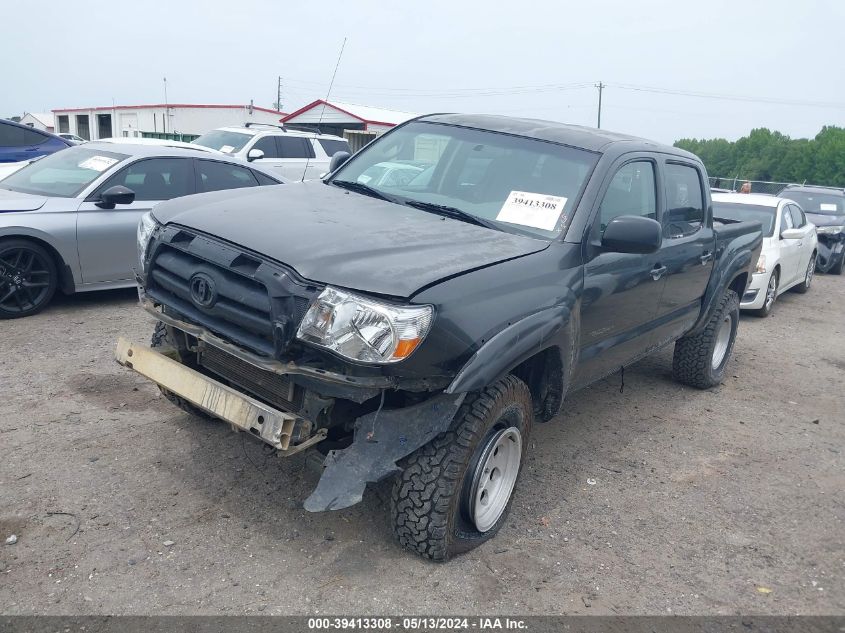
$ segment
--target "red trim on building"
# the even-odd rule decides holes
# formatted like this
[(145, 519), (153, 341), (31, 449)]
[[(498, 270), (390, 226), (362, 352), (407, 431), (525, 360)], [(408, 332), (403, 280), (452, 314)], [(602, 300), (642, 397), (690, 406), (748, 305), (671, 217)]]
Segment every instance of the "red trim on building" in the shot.
[(384, 122), (365, 119), (336, 105), (322, 99), (318, 99), (294, 112), (285, 116), (280, 121), (284, 123), (291, 120), (297, 116), (313, 108), (323, 104), (347, 115), (364, 123), (366, 128), (366, 124), (380, 125), (392, 127), (397, 125), (394, 123)]
[[(53, 109), (52, 113), (103, 111), (122, 110), (164, 108), (179, 108), (200, 109), (204, 108), (215, 109), (248, 109), (249, 105), (208, 104), (142, 104), (144, 105), (109, 106), (85, 108), (75, 108)], [(284, 116), (288, 116), (283, 112), (257, 106), (252, 106), (254, 110)]]

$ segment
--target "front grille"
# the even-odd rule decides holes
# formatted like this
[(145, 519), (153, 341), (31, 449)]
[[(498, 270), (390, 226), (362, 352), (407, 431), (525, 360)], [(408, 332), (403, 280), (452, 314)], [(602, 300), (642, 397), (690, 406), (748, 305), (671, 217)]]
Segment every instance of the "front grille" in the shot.
[(273, 373), (254, 366), (220, 349), (207, 344), (199, 354), (199, 361), (200, 365), (238, 387), (249, 392), (258, 398), (268, 403), (284, 410), (296, 412), (302, 407), (302, 388), (296, 385), (286, 376)]
[[(146, 294), (189, 321), (200, 325), (232, 342), (265, 356), (281, 356), (292, 341), (296, 330), (317, 291), (316, 287), (304, 284), (288, 269), (232, 246), (178, 227), (166, 227), (158, 238), (149, 266), (146, 282)], [(202, 279), (204, 291), (197, 291), (197, 279)]]

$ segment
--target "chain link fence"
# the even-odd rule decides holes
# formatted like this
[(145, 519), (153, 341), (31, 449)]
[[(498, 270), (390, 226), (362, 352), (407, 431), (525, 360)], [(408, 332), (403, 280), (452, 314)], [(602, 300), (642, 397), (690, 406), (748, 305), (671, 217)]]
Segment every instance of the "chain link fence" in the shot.
[[(764, 181), (747, 180), (736, 177), (709, 177), (709, 181), (711, 189), (723, 189), (728, 191), (737, 192), (742, 191), (743, 185), (747, 182), (750, 186), (750, 193), (759, 193), (763, 194), (776, 195), (785, 188), (788, 184), (802, 184), (800, 183), (795, 183)], [(744, 192), (749, 193), (749, 191)]]

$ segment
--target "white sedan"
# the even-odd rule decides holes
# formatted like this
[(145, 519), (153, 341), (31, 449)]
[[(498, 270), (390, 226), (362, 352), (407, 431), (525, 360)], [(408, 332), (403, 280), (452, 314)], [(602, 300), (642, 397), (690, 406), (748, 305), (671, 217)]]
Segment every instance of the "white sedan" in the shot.
[(816, 227), (806, 219), (804, 212), (797, 203), (789, 199), (759, 194), (717, 193), (712, 195), (713, 205), (713, 215), (716, 220), (740, 221), (753, 220), (762, 222), (764, 236), (762, 250), (749, 286), (740, 303), (741, 309), (752, 311), (759, 316), (769, 316), (778, 296), (793, 287), (799, 293), (805, 293), (811, 285), (818, 248), (817, 243)]

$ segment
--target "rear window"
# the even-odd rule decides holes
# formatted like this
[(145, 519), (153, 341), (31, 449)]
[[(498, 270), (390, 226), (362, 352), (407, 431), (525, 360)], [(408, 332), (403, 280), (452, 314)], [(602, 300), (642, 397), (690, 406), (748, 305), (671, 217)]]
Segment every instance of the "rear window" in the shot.
[(227, 153), (234, 153), (240, 151), (252, 137), (254, 135), (224, 130), (214, 130), (195, 139), (192, 143)]
[(335, 153), (343, 151), (349, 152), (350, 150), (348, 142), (344, 140), (322, 139), (317, 140), (327, 155), (331, 158)]
[(838, 215), (845, 214), (845, 194), (808, 192), (785, 190), (779, 196), (788, 199), (798, 203), (806, 213), (826, 215)]
[(716, 220), (723, 219), (738, 221), (759, 221), (763, 226), (763, 235), (770, 238), (774, 233), (775, 220), (777, 208), (759, 205), (741, 204), (720, 202), (713, 200), (713, 215)]

